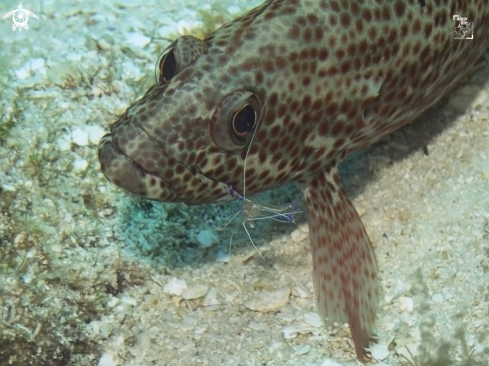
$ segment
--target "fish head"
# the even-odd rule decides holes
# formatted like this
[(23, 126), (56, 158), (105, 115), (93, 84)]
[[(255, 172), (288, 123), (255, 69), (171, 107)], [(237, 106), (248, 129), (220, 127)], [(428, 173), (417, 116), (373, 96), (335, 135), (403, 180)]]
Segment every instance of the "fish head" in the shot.
[(241, 193), (254, 194), (296, 179), (304, 159), (304, 141), (307, 135), (306, 127), (295, 121), (282, 110), (285, 102), (279, 103), (280, 93), (275, 90), (273, 69), (265, 76), (259, 66), (262, 62), (262, 55), (250, 56), (249, 52), (258, 53), (256, 46), (244, 47), (220, 46), (219, 41), (202, 40), (189, 36), (183, 36), (171, 44), (158, 60), (156, 66), (156, 83), (110, 127), (110, 132), (103, 137), (99, 144), (99, 159), (103, 173), (109, 181), (136, 195), (153, 200), (191, 204), (208, 203), (231, 198), (229, 186)]

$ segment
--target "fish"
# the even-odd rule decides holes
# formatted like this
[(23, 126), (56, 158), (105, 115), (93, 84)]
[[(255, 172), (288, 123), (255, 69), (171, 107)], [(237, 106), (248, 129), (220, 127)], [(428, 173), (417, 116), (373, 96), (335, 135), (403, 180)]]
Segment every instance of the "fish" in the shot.
[(203, 39), (185, 35), (172, 42), (156, 61), (156, 83), (110, 126), (110, 132), (99, 141), (98, 154), (102, 172), (109, 181), (131, 193), (152, 200), (193, 205), (232, 199), (228, 187), (233, 187), (242, 197), (246, 175), (246, 196), (278, 187), (289, 182), (298, 181), (302, 190), (309, 223), (315, 293), (318, 300), (318, 311), (326, 321), (348, 322), (358, 360), (366, 362), (372, 358), (368, 348), (376, 339), (374, 328), (380, 295), (379, 273), (373, 246), (356, 210), (341, 184), (337, 165), (348, 155), (368, 146), (410, 122), (448, 93), (461, 79), (489, 46), (489, 7), (486, 0), (268, 0), (221, 27)]

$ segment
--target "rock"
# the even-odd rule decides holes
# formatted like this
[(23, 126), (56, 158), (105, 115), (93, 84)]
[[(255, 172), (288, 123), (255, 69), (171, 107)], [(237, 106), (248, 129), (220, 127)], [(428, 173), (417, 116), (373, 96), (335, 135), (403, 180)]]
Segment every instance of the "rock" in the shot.
[(105, 351), (99, 359), (98, 366), (116, 366), (120, 364), (119, 357), (114, 352), (110, 351)]
[(101, 126), (93, 125), (87, 125), (89, 126), (85, 126), (85, 132), (87, 133), (89, 142), (94, 145), (97, 145), (101, 138), (101, 137), (107, 132), (100, 127)]
[(309, 237), (309, 233), (308, 231), (304, 231), (303, 227), (300, 227), (296, 229), (290, 234), (291, 239), (295, 242), (299, 242), (303, 241)]
[(204, 285), (195, 285), (183, 291), (181, 295), (183, 299), (188, 300), (196, 299), (202, 297), (206, 295), (208, 291), (208, 287)]
[(319, 314), (314, 312), (309, 312), (304, 314), (304, 322), (313, 327), (320, 327), (324, 325), (324, 323)]
[(113, 297), (111, 296), (107, 302), (107, 306), (110, 308), (113, 308), (118, 305), (120, 301), (119, 298), (115, 297)]
[(200, 244), (202, 247), (206, 248), (211, 246), (219, 242), (219, 239), (212, 230), (201, 230), (197, 236), (197, 240)]
[(290, 294), (290, 288), (284, 287), (275, 291), (263, 291), (259, 293), (252, 299), (244, 303), (245, 307), (251, 310), (263, 312), (272, 312), (277, 310), (285, 305), (288, 301)]
[(203, 305), (206, 309), (211, 311), (215, 311), (219, 309), (220, 303), (218, 299), (217, 298), (217, 291), (213, 288), (211, 288), (207, 293), (204, 298), (203, 301)]
[(377, 360), (383, 360), (388, 357), (390, 353), (389, 354), (388, 346), (384, 344), (376, 344), (370, 347), (371, 353), (371, 355)]
[(127, 42), (132, 45), (136, 47), (143, 48), (147, 46), (151, 41), (151, 38), (141, 34), (133, 32), (127, 34)]
[(293, 339), (297, 337), (298, 330), (296, 326), (292, 325), (287, 325), (282, 328), (282, 332), (284, 336), (285, 339)]
[(89, 143), (88, 134), (83, 129), (79, 128), (75, 128), (72, 132), (71, 134), (71, 138), (73, 142), (79, 146), (87, 146)]
[(71, 149), (72, 142), (71, 141), (71, 136), (62, 135), (56, 139), (56, 142), (61, 152), (62, 151), (67, 151)]
[(433, 302), (439, 303), (443, 302), (444, 298), (444, 296), (443, 295), (439, 293), (434, 293), (436, 294), (433, 294), (432, 298), (431, 298)]
[(410, 297), (400, 297), (399, 300), (399, 306), (400, 310), (407, 311), (405, 312), (411, 313), (413, 310), (414, 306), (414, 302), (412, 298)]
[(73, 170), (79, 172), (85, 171), (88, 167), (88, 162), (87, 160), (76, 155), (76, 157), (74, 161), (73, 162)]
[(16, 75), (18, 79), (25, 79), (37, 72), (46, 72), (44, 59), (40, 58), (34, 58), (27, 61), (19, 68), (15, 71)]
[(300, 355), (302, 355), (308, 353), (312, 347), (307, 343), (300, 346), (295, 350), (295, 354)]
[(302, 284), (298, 283), (297, 284), (295, 288), (300, 298), (306, 298), (310, 297), (310, 293), (308, 291)]
[(184, 290), (186, 290), (188, 287), (185, 280), (183, 280), (173, 277), (163, 288), (163, 292), (168, 293), (166, 294), (177, 296), (181, 296)]
[(227, 252), (219, 251), (216, 255), (216, 261), (226, 263), (228, 263), (230, 259), (229, 253)]

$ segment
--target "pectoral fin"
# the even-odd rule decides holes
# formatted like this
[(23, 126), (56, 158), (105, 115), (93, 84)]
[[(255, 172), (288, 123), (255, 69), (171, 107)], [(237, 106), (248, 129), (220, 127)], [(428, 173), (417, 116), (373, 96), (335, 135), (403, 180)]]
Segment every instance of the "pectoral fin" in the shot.
[(365, 361), (370, 357), (367, 349), (373, 337), (373, 328), (379, 296), (379, 287), (377, 277), (377, 265), (374, 250), (361, 220), (357, 212), (340, 183), (337, 167), (332, 168), (301, 183), (306, 187), (304, 194), (308, 215), (313, 263), (313, 276), (320, 314), (329, 321), (348, 322), (354, 343), (357, 356), (360, 360)]

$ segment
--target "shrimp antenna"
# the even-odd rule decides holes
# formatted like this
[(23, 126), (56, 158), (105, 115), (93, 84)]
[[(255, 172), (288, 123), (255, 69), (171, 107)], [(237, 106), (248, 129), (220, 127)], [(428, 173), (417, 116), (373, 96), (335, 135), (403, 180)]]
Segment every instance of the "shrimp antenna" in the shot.
[(261, 123), (264, 117), (264, 109), (266, 104), (266, 100), (262, 107), (260, 113), (260, 119), (256, 125), (256, 127), (254, 128), (252, 136), (245, 155), (243, 173), (243, 197), (246, 198), (246, 191), (245, 193), (246, 187), (246, 166), (249, 153), (252, 144), (259, 126)]
[[(264, 117), (264, 111), (266, 103), (266, 100), (262, 107), (260, 113), (260, 119), (256, 125), (253, 131), (253, 133), (245, 155), (243, 171), (243, 197), (245, 203), (246, 201), (246, 168), (248, 156), (254, 139), (257, 131)], [(248, 220), (244, 220), (242, 223), (243, 227), (247, 234), (253, 246), (262, 259), (266, 260), (265, 259), (259, 251), (253, 241), (245, 224)]]

